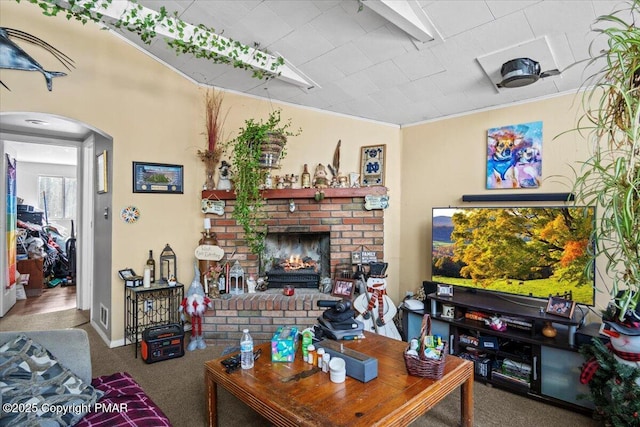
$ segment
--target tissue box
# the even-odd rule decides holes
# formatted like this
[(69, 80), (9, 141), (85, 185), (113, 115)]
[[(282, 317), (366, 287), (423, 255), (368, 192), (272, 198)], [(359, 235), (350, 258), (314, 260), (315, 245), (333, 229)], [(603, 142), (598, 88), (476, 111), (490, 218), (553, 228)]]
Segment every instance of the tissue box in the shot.
[(292, 362), (294, 361), (298, 345), (298, 331), (296, 327), (282, 326), (277, 329), (271, 340), (271, 358), (273, 362)]

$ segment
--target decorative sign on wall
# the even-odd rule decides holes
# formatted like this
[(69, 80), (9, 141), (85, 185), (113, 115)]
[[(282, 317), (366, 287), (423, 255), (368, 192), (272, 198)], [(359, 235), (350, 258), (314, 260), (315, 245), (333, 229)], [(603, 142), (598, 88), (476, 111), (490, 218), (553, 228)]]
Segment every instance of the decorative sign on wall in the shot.
[(487, 168), (486, 177), (488, 189), (509, 188), (538, 188), (541, 182), (542, 148), (542, 121), (534, 122), (489, 129), (487, 135)]
[(385, 153), (386, 145), (363, 146), (361, 149), (361, 186), (380, 186), (384, 185), (384, 171)]
[(195, 256), (197, 260), (219, 261), (224, 255), (224, 250), (218, 246), (214, 245), (199, 245), (195, 250)]
[(202, 213), (212, 213), (221, 216), (224, 214), (225, 205), (225, 201), (220, 200), (201, 199), (201, 209)]
[(386, 209), (389, 205), (388, 203), (389, 199), (389, 195), (365, 195), (365, 201), (364, 208), (367, 210)]
[(375, 251), (362, 251), (361, 254), (361, 260), (362, 264), (368, 264), (372, 262), (377, 262), (377, 256)]

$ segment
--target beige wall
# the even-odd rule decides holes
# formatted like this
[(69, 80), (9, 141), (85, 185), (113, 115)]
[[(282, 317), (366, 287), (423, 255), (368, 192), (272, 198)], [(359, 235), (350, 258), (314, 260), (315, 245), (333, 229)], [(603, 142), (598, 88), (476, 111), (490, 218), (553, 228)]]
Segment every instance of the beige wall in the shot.
[[(0, 26), (20, 29), (43, 39), (72, 58), (77, 66), (68, 76), (53, 79), (53, 92), (48, 92), (41, 73), (0, 70), (0, 78), (12, 91), (1, 88), (0, 112), (27, 111), (50, 113), (83, 122), (114, 138), (113, 210), (118, 213), (124, 206), (135, 205), (141, 210), (141, 218), (135, 225), (126, 224), (115, 217), (113, 221), (112, 324), (112, 341), (122, 339), (123, 321), (123, 284), (116, 271), (128, 267), (141, 272), (150, 248), (156, 256), (168, 242), (177, 254), (179, 280), (188, 285), (193, 278), (193, 252), (201, 235), (203, 216), (199, 209), (200, 192), (204, 181), (204, 169), (196, 154), (197, 149), (204, 147), (203, 89), (106, 31), (100, 31), (95, 24), (82, 25), (61, 16), (54, 18), (42, 16), (37, 6), (25, 2), (1, 1), (0, 6)], [(385, 248), (390, 264), (390, 294), (397, 299), (399, 239), (400, 135), (398, 127), (324, 113), (227, 93), (224, 104), (231, 107), (225, 129), (231, 134), (249, 118), (266, 118), (272, 108), (282, 107), (282, 118), (291, 117), (294, 127), (303, 127), (302, 135), (291, 139), (287, 147), (288, 156), (283, 163), (282, 173), (302, 172), (303, 164), (330, 163), (338, 140), (342, 140), (341, 171), (357, 171), (361, 145), (387, 144), (387, 183), (391, 196), (391, 206), (385, 213), (385, 225), (388, 231)], [(134, 194), (131, 189), (132, 161), (146, 161), (184, 165), (185, 191), (184, 195), (162, 195)], [(48, 70), (60, 70), (61, 66), (48, 53), (27, 45), (26, 50)]]
[[(179, 258), (179, 279), (187, 284), (192, 280), (193, 251), (200, 236), (202, 216), (199, 210), (200, 189), (204, 180), (204, 169), (195, 152), (205, 144), (203, 133), (203, 89), (106, 31), (99, 31), (95, 25), (67, 21), (64, 17), (51, 18), (42, 16), (37, 7), (25, 2), (1, 1), (0, 6), (0, 26), (22, 29), (44, 39), (76, 60), (76, 68), (66, 77), (54, 79), (53, 92), (47, 91), (40, 73), (0, 70), (0, 79), (11, 88), (10, 92), (3, 89), (0, 111), (38, 111), (67, 117), (89, 124), (114, 138), (113, 208), (116, 212), (128, 205), (136, 205), (141, 211), (141, 220), (132, 226), (115, 219), (113, 228), (112, 321), (113, 340), (122, 339), (122, 283), (116, 271), (127, 266), (141, 271), (149, 249), (158, 255), (165, 243), (169, 242)], [(227, 92), (224, 105), (231, 106), (225, 129), (231, 135), (249, 118), (265, 118), (273, 107), (282, 107), (284, 118), (291, 117), (294, 127), (303, 127), (303, 134), (290, 140), (281, 173), (301, 172), (303, 164), (330, 163), (337, 140), (342, 140), (341, 170), (357, 172), (361, 145), (387, 144), (386, 184), (390, 195), (390, 206), (385, 212), (385, 261), (389, 262), (388, 291), (396, 303), (409, 291), (415, 291), (430, 274), (431, 207), (461, 205), (461, 195), (485, 193), (485, 149), (487, 128), (541, 120), (543, 124), (543, 173), (545, 180), (539, 192), (564, 192), (569, 190), (567, 180), (553, 176), (570, 176), (570, 164), (587, 156), (585, 147), (574, 133), (553, 140), (554, 136), (573, 127), (576, 120), (575, 96), (571, 95), (402, 128), (274, 103)], [(144, 161), (181, 164), (185, 166), (185, 195), (159, 195), (133, 194), (131, 190), (131, 161)], [(60, 70), (59, 64), (37, 48), (27, 47), (46, 69)]]
[[(572, 94), (539, 101), (407, 127), (402, 129), (402, 187), (403, 191), (401, 215), (401, 294), (431, 277), (431, 208), (463, 205), (461, 198), (463, 194), (501, 194), (519, 192), (567, 192), (571, 190), (569, 177), (573, 176), (571, 166), (578, 168), (576, 161), (587, 157), (587, 146), (576, 132), (563, 133), (575, 127), (580, 105), (580, 95)], [(543, 182), (539, 190), (486, 190), (486, 144), (487, 130), (491, 128), (534, 121), (543, 121)], [(606, 305), (606, 294), (596, 293), (600, 306)], [(493, 202), (484, 204), (506, 206), (506, 204)], [(518, 202), (518, 204), (537, 204), (532, 202)]]

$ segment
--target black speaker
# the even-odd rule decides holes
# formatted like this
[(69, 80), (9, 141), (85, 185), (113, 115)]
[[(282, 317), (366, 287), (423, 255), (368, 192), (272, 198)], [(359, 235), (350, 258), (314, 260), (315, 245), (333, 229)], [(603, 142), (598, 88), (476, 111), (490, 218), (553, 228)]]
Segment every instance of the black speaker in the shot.
[(437, 287), (438, 283), (437, 282), (427, 281), (423, 281), (423, 289), (425, 293), (426, 296), (437, 291)]

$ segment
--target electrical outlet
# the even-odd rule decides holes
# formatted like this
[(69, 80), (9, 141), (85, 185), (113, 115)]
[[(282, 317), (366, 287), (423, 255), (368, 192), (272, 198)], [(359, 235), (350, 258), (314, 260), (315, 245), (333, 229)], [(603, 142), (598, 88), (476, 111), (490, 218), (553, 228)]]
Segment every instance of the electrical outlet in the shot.
[(412, 291), (406, 291), (405, 297), (410, 298), (412, 298), (414, 294)]
[(145, 309), (144, 307), (145, 312), (147, 312), (153, 310), (153, 300), (145, 300)]

